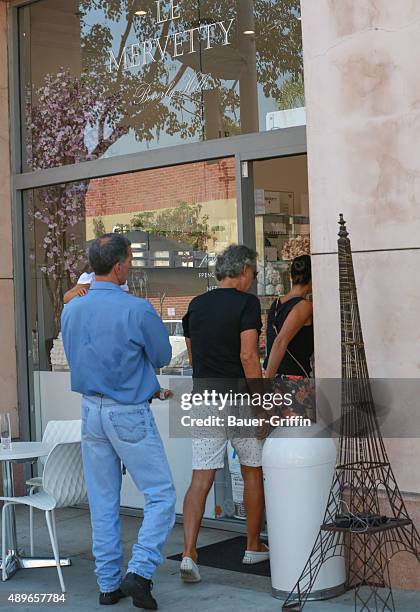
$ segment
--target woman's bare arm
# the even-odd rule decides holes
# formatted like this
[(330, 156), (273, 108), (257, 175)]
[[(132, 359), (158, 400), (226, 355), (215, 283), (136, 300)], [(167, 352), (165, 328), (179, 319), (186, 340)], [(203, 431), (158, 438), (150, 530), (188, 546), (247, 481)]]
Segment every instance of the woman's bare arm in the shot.
[(66, 304), (71, 301), (74, 297), (80, 297), (85, 296), (88, 291), (90, 287), (90, 284), (77, 284), (77, 285), (65, 293), (63, 298), (64, 304)]
[(281, 363), (286, 353), (287, 347), (291, 341), (307, 322), (311, 319), (313, 311), (311, 303), (306, 300), (302, 300), (291, 310), (273, 344), (266, 370), (266, 378), (274, 378)]
[(191, 343), (191, 339), (187, 337), (186, 338), (185, 337), (188, 354), (190, 367), (191, 365), (192, 367), (192, 354)]
[(253, 329), (241, 332), (241, 342), (240, 357), (246, 379), (258, 379), (262, 378), (262, 373), (260, 361), (258, 353), (258, 338), (259, 338), (257, 330)]

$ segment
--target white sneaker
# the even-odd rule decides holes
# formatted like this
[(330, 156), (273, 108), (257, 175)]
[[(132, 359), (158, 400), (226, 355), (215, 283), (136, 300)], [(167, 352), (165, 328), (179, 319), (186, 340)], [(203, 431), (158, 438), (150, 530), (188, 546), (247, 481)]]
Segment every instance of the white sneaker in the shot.
[(265, 551), (250, 551), (246, 550), (243, 558), (242, 563), (251, 565), (260, 563), (268, 560), (270, 556), (269, 553), (269, 548), (264, 543)]
[(183, 582), (190, 583), (196, 583), (201, 581), (201, 578), (198, 566), (190, 557), (183, 557), (180, 567), (180, 575)]

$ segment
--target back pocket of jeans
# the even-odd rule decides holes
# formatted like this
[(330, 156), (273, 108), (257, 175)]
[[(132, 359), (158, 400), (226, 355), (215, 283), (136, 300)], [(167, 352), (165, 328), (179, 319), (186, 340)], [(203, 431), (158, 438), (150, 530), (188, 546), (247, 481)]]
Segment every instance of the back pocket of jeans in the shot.
[(130, 443), (138, 443), (147, 436), (148, 432), (146, 421), (143, 415), (138, 411), (122, 412), (115, 411), (110, 414), (110, 419), (115, 430), (117, 437), (122, 441)]

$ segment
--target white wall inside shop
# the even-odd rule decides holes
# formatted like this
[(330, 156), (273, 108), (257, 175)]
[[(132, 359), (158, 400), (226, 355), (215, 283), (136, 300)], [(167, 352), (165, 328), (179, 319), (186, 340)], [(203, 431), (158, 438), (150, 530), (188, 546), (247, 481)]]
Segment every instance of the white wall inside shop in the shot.
[(300, 155), (298, 156), (270, 159), (254, 162), (254, 179), (255, 189), (263, 189), (269, 191), (285, 191), (294, 193), (294, 214), (309, 215), (308, 198), (308, 180), (307, 155)]
[[(404, 0), (394, 4), (384, 0), (344, 0), (340, 2), (302, 0), (302, 18), (306, 89), (310, 212), (313, 259), (316, 369), (318, 377), (340, 377), (340, 332), (337, 254), (338, 214), (344, 213), (353, 246), (355, 271), (367, 357), (371, 378), (420, 378), (420, 328), (418, 323), (420, 247), (420, 172), (418, 162), (418, 143), (420, 139), (420, 91), (417, 72), (420, 59), (420, 3)], [(409, 439), (387, 439), (386, 443), (400, 488), (405, 491), (419, 493), (420, 437)], [(390, 388), (391, 411), (398, 411), (402, 406)]]
[[(70, 391), (70, 372), (51, 372), (43, 371), (36, 373), (37, 387), (39, 384), (39, 404), (41, 408), (41, 436), (49, 420), (65, 420), (80, 419), (81, 396)], [(183, 498), (190, 483), (192, 459), (190, 438), (179, 438), (171, 437), (169, 430), (169, 403), (155, 400), (152, 404), (152, 409), (165, 449), (173, 477), (177, 495), (176, 512), (182, 515)], [(122, 479), (121, 506), (141, 510), (144, 506), (144, 497), (137, 489), (128, 473)], [(208, 497), (204, 517), (209, 518), (215, 518), (215, 495), (213, 487)], [(163, 388), (170, 388), (169, 378), (161, 376), (158, 380)]]

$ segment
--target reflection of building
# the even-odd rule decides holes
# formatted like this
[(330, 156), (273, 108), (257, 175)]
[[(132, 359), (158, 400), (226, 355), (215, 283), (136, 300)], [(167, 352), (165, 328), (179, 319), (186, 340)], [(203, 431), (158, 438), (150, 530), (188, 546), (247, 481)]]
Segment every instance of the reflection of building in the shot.
[[(88, 239), (93, 236), (93, 220), (99, 217), (103, 221), (106, 231), (110, 231), (118, 224), (131, 226), (134, 216), (142, 213), (168, 211), (184, 203), (200, 207), (200, 218), (208, 217), (208, 228), (219, 227), (223, 229), (214, 231), (214, 243), (218, 242), (227, 245), (236, 239), (236, 187), (235, 166), (233, 158), (227, 158), (210, 163), (204, 162), (181, 166), (175, 166), (157, 170), (150, 170), (140, 175), (136, 173), (91, 181), (86, 200), (86, 234)], [(214, 246), (210, 240), (209, 249)]]
[[(176, 319), (183, 316), (192, 298), (216, 285), (213, 271), (216, 254), (237, 239), (236, 183), (234, 160), (230, 158), (209, 163), (204, 162), (112, 177), (90, 181), (86, 202), (86, 240), (93, 238), (96, 224), (100, 219), (104, 231), (114, 231), (122, 226), (133, 245), (134, 258), (131, 279), (131, 287), (136, 293), (148, 298), (163, 317)], [(133, 226), (141, 215), (152, 215), (151, 230), (147, 232), (135, 230)], [(147, 288), (143, 283), (147, 274)]]
[(130, 291), (134, 294), (149, 300), (164, 319), (171, 320), (179, 320), (185, 313), (191, 300), (194, 296), (204, 292), (209, 288), (209, 279), (213, 277), (213, 265), (209, 253), (193, 250), (191, 245), (138, 230), (124, 233), (132, 243), (133, 259), (133, 266), (130, 273), (129, 282)]
[[(44, 187), (88, 183), (83, 220), (72, 223), (72, 200), (49, 202), (58, 218), (64, 218), (66, 236), (82, 249), (94, 235), (94, 220), (100, 218), (107, 232), (117, 225), (129, 225), (134, 215), (153, 212), (171, 218), (178, 204), (199, 205), (211, 230), (202, 251), (212, 255), (234, 240), (258, 247), (263, 265), (269, 263), (268, 275), (259, 278), (264, 308), (279, 289), (278, 275), (269, 271), (281, 266), (282, 241), (295, 236), (283, 235), (283, 226), (293, 235), (299, 216), (309, 217), (313, 262), (317, 376), (339, 377), (339, 331), (336, 252), (336, 218), (343, 211), (351, 228), (360, 303), (371, 376), (381, 378), (418, 378), (420, 358), (417, 330), (419, 249), (418, 240), (419, 190), (417, 149), (419, 117), (417, 63), (420, 5), (410, 0), (363, 2), (302, 1), (302, 24), (299, 19), (299, 1), (181, 3), (190, 14), (198, 4), (212, 14), (220, 6), (237, 20), (232, 53), (216, 56), (202, 44), (194, 65), (168, 57), (140, 74), (149, 79), (154, 93), (167, 91), (164, 86), (195, 74), (196, 67), (211, 75), (211, 87), (175, 104), (167, 94), (142, 107), (135, 103), (134, 78), (121, 85), (115, 74), (100, 79), (107, 55), (100, 39), (88, 39), (94, 23), (106, 28), (115, 50), (131, 15), (119, 15), (118, 26), (99, 9), (86, 18), (74, 0), (0, 3), (1, 118), (0, 225), (0, 387), (3, 409), (12, 412), (15, 435), (39, 437), (41, 424), (65, 406), (68, 414), (76, 408), (67, 400), (66, 387), (39, 356), (48, 352), (56, 334), (51, 296), (46, 285), (46, 273), (60, 301), (60, 293), (71, 281), (41, 271), (53, 250), (42, 242), (49, 228), (40, 219), (35, 222), (28, 212), (46, 204)], [(176, 264), (195, 262), (196, 223), (171, 228), (188, 236), (161, 244), (161, 255), (132, 270), (141, 277), (138, 293), (152, 292), (151, 300), (166, 319), (179, 320), (193, 294), (215, 285), (211, 270)], [(420, 514), (420, 488), (417, 474), (420, 446), (413, 433), (413, 440), (386, 440), (398, 480), (413, 514)], [(284, 84), (302, 81), (301, 24), (303, 28), (307, 128), (292, 116), (303, 103), (287, 95)], [(293, 193), (293, 207), (256, 213), (255, 190), (278, 194)], [(24, 123), (26, 91), (18, 91), (21, 84), (31, 84), (35, 128), (28, 134)], [(420, 586), (414, 567), (404, 557), (396, 570), (405, 586)], [(158, 35), (153, 16), (154, 1), (144, 0), (148, 15), (139, 25), (149, 38)], [(28, 164), (26, 136), (30, 136), (40, 157), (32, 166)], [(90, 115), (96, 100), (113, 113), (96, 119)], [(69, 101), (70, 81), (60, 73), (63, 66), (81, 92)], [(46, 75), (53, 75), (57, 87), (47, 90)], [(174, 452), (174, 472), (181, 483), (182, 475)], [(81, 69), (90, 70), (91, 81), (83, 84)], [(7, 103), (9, 66), (12, 85)], [(5, 35), (9, 24), (11, 35), (9, 48)], [(292, 127), (284, 129), (286, 114)], [(196, 11), (187, 20), (200, 19)]]

